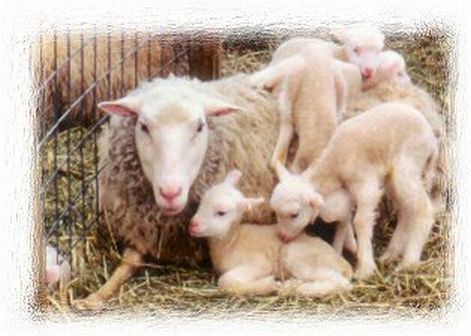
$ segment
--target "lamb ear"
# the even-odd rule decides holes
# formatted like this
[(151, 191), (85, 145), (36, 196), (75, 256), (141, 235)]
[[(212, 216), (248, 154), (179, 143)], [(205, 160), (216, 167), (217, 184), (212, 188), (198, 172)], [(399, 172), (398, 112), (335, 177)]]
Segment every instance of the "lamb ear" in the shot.
[(137, 117), (139, 112), (140, 104), (138, 99), (134, 97), (125, 97), (120, 99), (112, 101), (107, 101), (99, 103), (98, 107), (110, 114), (116, 114), (127, 117)]
[(399, 70), (400, 66), (399, 62), (396, 60), (385, 60), (380, 66), (381, 68), (388, 77), (390, 77), (396, 72)]
[(243, 110), (242, 109), (241, 107), (234, 105), (218, 99), (212, 98), (207, 98), (204, 100), (204, 104), (205, 114), (208, 116), (220, 116), (239, 111)]
[(228, 183), (234, 186), (236, 186), (240, 179), (242, 175), (242, 174), (239, 170), (235, 169), (235, 170), (230, 171), (227, 175), (224, 181), (226, 183)]
[(323, 207), (324, 203), (323, 196), (318, 193), (314, 193), (313, 195), (309, 197), (309, 204), (312, 208), (316, 209)]
[(286, 180), (292, 174), (286, 168), (280, 161), (276, 161), (275, 166), (275, 171), (277, 176), (280, 181)]

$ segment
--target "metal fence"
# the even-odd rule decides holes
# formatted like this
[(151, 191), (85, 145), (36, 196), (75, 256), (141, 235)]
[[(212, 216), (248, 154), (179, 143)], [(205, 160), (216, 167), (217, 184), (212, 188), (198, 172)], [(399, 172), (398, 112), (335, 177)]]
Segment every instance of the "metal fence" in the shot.
[(187, 75), (205, 80), (219, 77), (219, 44), (217, 38), (198, 34), (192, 36), (155, 34), (143, 32), (106, 34), (71, 32), (54, 32), (41, 35), (32, 52), (32, 63), (36, 87), (38, 132), (37, 147), (41, 175), (40, 198), (47, 242), (58, 248), (61, 253), (69, 258), (77, 243), (84, 240), (88, 234), (100, 224), (103, 214), (100, 210), (98, 200), (99, 188), (98, 179), (99, 175), (97, 137), (101, 127), (107, 120), (107, 116), (97, 109), (97, 102), (119, 98), (138, 85), (141, 81), (156, 77), (165, 77), (172, 73), (178, 75)]

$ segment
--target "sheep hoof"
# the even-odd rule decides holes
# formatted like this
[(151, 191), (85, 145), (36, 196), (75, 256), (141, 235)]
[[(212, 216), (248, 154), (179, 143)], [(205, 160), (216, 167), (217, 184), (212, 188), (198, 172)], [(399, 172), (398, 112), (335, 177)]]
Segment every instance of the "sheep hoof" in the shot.
[(74, 308), (81, 311), (92, 310), (102, 310), (106, 303), (95, 294), (90, 294), (87, 298), (80, 300), (76, 300), (73, 305)]

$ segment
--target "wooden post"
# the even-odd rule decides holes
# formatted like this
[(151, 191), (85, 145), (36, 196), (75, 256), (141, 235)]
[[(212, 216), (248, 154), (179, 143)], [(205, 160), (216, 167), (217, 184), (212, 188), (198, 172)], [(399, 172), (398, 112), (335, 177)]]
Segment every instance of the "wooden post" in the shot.
[(188, 44), (189, 52), (188, 50), (189, 73), (190, 77), (196, 77), (202, 80), (209, 80), (218, 78), (220, 74), (220, 68), (221, 46), (220, 39), (214, 35), (208, 35), (204, 36), (197, 36), (194, 38), (190, 38)]

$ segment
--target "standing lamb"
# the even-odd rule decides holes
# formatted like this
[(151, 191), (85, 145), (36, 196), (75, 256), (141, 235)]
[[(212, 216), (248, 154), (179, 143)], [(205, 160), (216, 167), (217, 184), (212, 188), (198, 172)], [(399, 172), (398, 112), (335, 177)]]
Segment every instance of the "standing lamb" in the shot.
[(280, 116), (280, 132), (271, 162), (273, 168), (278, 160), (285, 164), (290, 144), (295, 132), (298, 136), (298, 146), (291, 168), (294, 172), (302, 172), (313, 160), (317, 158), (329, 140), (337, 125), (337, 115), (344, 112), (346, 100), (346, 84), (332, 57), (320, 46), (312, 43), (305, 46), (298, 52), (292, 56), (286, 58), (284, 51), (289, 48), (283, 45), (275, 52), (270, 66), (252, 77), (255, 86), (274, 93), (279, 100)]
[(347, 111), (343, 119), (348, 119), (366, 111), (373, 107), (383, 103), (392, 102), (401, 102), (414, 107), (423, 114), (431, 126), (439, 142), (439, 152), (437, 166), (437, 171), (431, 192), (436, 210), (444, 206), (444, 198), (449, 179), (447, 172), (449, 166), (446, 153), (449, 144), (446, 134), (445, 124), (434, 100), (425, 90), (416, 85), (411, 82), (406, 70), (405, 62), (402, 56), (396, 52), (388, 51), (382, 53), (377, 71), (369, 80), (363, 82), (364, 86), (364, 90), (350, 97), (347, 104)]
[[(160, 262), (188, 261), (195, 263), (205, 258), (204, 246), (200, 241), (192, 239), (185, 233), (185, 227), (192, 215), (191, 210), (209, 186), (220, 180), (232, 169), (240, 169), (245, 177), (240, 186), (242, 191), (248, 194), (255, 191), (265, 198), (269, 198), (277, 179), (268, 166), (276, 142), (279, 126), (279, 113), (277, 101), (271, 95), (253, 89), (251, 75), (240, 74), (223, 80), (204, 82), (175, 77), (153, 80), (117, 101), (100, 103), (100, 107), (113, 115), (109, 124), (100, 136), (99, 146), (100, 158), (100, 205), (115, 238), (124, 243), (125, 249), (122, 263), (103, 287), (85, 299), (76, 302), (76, 308), (98, 308), (116, 292), (120, 287), (141, 265), (143, 256), (149, 256)], [(272, 221), (273, 211), (265, 204), (246, 214), (248, 222), (262, 224)]]
[(376, 67), (379, 53), (384, 48), (384, 35), (376, 29), (354, 28), (337, 32), (337, 37), (343, 41), (343, 46), (319, 39), (301, 38), (293, 38), (280, 45), (274, 53), (269, 67), (253, 77), (254, 85), (275, 93), (278, 98), (280, 107), (280, 131), (276, 147), (271, 159), (271, 165), (274, 169), (278, 160), (284, 165), (288, 154), (288, 148), (295, 132), (298, 136), (298, 148), (291, 166), (292, 171), (299, 173), (305, 169), (312, 161), (318, 157), (336, 126), (336, 122), (332, 117), (335, 111), (338, 116), (344, 116), (347, 97), (360, 91), (362, 75), (367, 79), (372, 75)]
[(195, 237), (207, 237), (211, 259), (215, 270), (221, 275), (217, 284), (224, 290), (239, 294), (250, 294), (263, 295), (275, 293), (282, 287), (276, 280), (292, 278), (302, 281), (295, 289), (296, 293), (303, 296), (318, 297), (343, 291), (351, 288), (350, 280), (352, 275), (351, 266), (326, 243), (319, 238), (309, 237), (304, 233), (289, 244), (284, 244), (278, 239), (276, 225), (261, 225), (241, 223), (244, 212), (250, 211), (264, 202), (264, 198), (247, 198), (235, 187), (241, 176), (240, 171), (234, 170), (229, 173), (223, 182), (215, 185), (205, 192), (198, 209), (190, 224), (189, 229), (190, 234)]
[[(282, 179), (273, 192), (271, 205), (276, 211), (279, 223), (285, 232), (293, 238), (310, 222), (321, 213), (326, 211), (323, 207), (329, 204), (329, 198), (336, 194), (342, 196), (344, 206), (330, 211), (341, 216), (350, 209), (346, 191), (356, 208), (353, 224), (358, 242), (358, 263), (354, 277), (367, 278), (376, 271), (371, 240), (375, 221), (375, 211), (385, 188), (399, 213), (398, 223), (391, 240), (381, 260), (390, 261), (402, 256), (399, 268), (407, 268), (415, 266), (419, 263), (422, 250), (433, 223), (433, 208), (428, 193), (435, 170), (435, 163), (437, 152), (437, 141), (432, 129), (424, 117), (413, 107), (400, 103), (390, 103), (379, 105), (360, 115), (341, 124), (319, 159), (301, 175)], [(283, 175), (290, 175), (286, 170)]]

